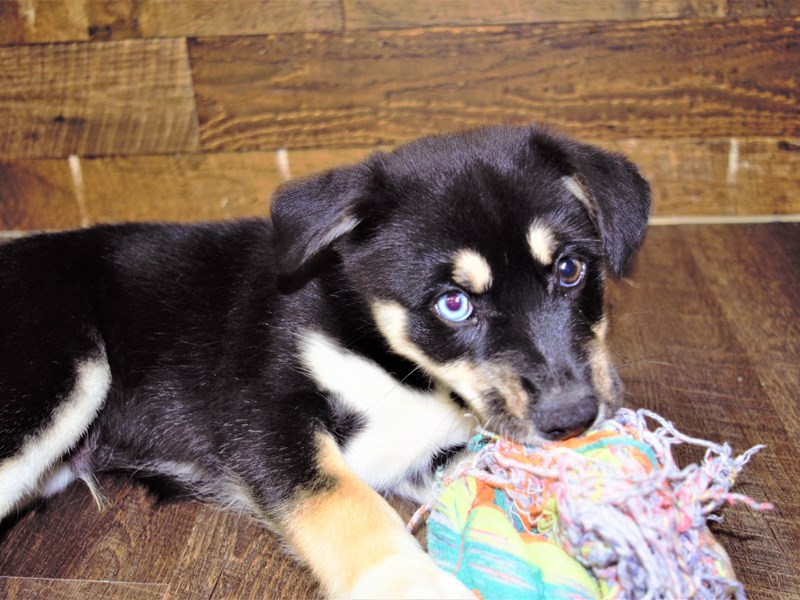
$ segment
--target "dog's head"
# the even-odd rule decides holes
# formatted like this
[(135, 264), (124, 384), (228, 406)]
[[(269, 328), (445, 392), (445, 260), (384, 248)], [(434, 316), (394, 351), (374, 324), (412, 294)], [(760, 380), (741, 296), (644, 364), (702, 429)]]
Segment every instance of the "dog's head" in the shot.
[(523, 128), (494, 128), (418, 140), (387, 154), (378, 153), (362, 163), (288, 185), (277, 193), (273, 207), (279, 265), (286, 272), (297, 272), (321, 253), (333, 249), (341, 257), (347, 283), (367, 306), (376, 326), (392, 351), (417, 364), (434, 379), (452, 389), (489, 428), (523, 441), (565, 438), (582, 432), (617, 405), (621, 389), (607, 353), (604, 285), (607, 275), (620, 276), (644, 236), (650, 203), (649, 188), (634, 166), (622, 157), (536, 127)]

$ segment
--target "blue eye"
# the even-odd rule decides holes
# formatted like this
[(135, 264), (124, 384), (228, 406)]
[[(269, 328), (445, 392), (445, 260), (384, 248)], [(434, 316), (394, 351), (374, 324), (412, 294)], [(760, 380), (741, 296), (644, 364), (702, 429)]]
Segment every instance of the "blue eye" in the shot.
[(436, 309), (439, 315), (444, 319), (451, 322), (463, 322), (473, 313), (473, 307), (467, 294), (459, 291), (453, 291), (444, 294), (439, 297), (436, 302)]
[(583, 261), (570, 257), (566, 257), (559, 260), (557, 267), (557, 271), (559, 279), (559, 284), (563, 287), (573, 287), (579, 284), (582, 280), (585, 274), (586, 266)]

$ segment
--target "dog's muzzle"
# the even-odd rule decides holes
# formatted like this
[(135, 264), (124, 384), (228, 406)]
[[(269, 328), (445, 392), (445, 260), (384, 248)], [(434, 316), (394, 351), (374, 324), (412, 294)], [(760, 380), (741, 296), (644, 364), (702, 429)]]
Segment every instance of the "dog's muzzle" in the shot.
[(597, 397), (589, 386), (577, 383), (541, 393), (532, 408), (531, 415), (534, 424), (542, 436), (550, 440), (562, 440), (579, 435), (592, 426), (598, 415), (599, 405)]

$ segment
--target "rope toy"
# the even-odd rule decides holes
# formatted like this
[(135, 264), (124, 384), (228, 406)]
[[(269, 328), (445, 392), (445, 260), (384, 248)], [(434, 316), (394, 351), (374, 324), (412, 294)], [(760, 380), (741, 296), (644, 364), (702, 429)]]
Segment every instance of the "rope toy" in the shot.
[[(488, 431), (477, 434), (469, 444), (470, 454), (449, 473), (437, 473), (436, 500), (421, 507), (408, 524), (412, 531), (427, 517), (427, 549), (437, 565), (455, 575), (480, 598), (729, 598), (744, 598), (743, 587), (736, 579), (726, 553), (711, 535), (706, 524), (724, 504), (743, 503), (755, 510), (769, 510), (773, 506), (730, 491), (739, 472), (761, 445), (733, 458), (729, 444), (718, 444), (680, 434), (670, 422), (647, 410), (621, 409), (614, 418), (581, 437), (534, 447), (519, 445)], [(672, 446), (686, 443), (707, 449), (701, 463), (679, 468), (672, 457)], [(648, 429), (647, 418), (659, 424), (653, 432)]]

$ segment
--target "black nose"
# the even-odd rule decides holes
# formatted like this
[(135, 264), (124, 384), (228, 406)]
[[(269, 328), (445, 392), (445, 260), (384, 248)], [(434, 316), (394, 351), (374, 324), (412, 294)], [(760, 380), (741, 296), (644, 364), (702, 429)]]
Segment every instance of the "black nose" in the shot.
[(576, 386), (565, 389), (559, 389), (542, 395), (537, 402), (533, 411), (532, 417), (537, 428), (544, 437), (551, 440), (561, 440), (580, 435), (594, 423), (598, 413), (598, 400), (585, 386)]

